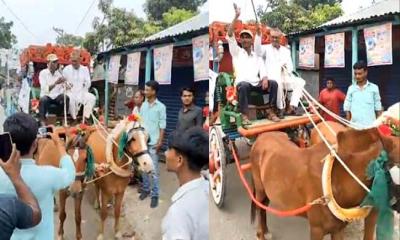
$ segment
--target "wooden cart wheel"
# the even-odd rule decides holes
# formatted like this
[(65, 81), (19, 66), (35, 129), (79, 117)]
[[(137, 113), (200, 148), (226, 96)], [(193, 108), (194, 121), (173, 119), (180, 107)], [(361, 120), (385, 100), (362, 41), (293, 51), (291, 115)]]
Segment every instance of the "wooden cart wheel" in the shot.
[(216, 206), (220, 208), (223, 206), (226, 188), (226, 164), (227, 164), (225, 151), (227, 150), (224, 147), (223, 140), (224, 134), (222, 130), (221, 126), (213, 126), (210, 130), (209, 139), (210, 159), (209, 157), (210, 177), (210, 187), (213, 199)]

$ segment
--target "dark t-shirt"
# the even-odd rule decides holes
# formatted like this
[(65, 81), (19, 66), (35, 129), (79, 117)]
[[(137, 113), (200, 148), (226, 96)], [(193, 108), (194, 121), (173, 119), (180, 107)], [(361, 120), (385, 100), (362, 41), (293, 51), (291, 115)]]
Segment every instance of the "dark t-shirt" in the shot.
[(189, 107), (186, 112), (185, 112), (183, 108), (179, 110), (177, 126), (176, 130), (179, 131), (184, 131), (191, 127), (196, 126), (202, 126), (203, 122), (202, 109), (199, 107), (194, 105), (190, 107)]
[(0, 240), (9, 240), (15, 228), (26, 229), (34, 226), (33, 223), (33, 217), (32, 219), (33, 212), (32, 208), (18, 199), (14, 196), (6, 194), (0, 194)]

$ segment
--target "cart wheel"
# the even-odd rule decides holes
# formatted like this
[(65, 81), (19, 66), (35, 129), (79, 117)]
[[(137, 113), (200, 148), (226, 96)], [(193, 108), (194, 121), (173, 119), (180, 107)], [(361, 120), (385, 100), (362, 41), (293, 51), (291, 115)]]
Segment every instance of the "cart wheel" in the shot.
[(215, 203), (220, 209), (223, 205), (225, 195), (226, 185), (226, 163), (227, 165), (225, 150), (222, 137), (223, 138), (224, 134), (220, 126), (213, 126), (210, 130), (209, 140), (210, 148), (210, 158), (209, 162), (210, 172), (210, 187), (212, 194), (213, 199)]

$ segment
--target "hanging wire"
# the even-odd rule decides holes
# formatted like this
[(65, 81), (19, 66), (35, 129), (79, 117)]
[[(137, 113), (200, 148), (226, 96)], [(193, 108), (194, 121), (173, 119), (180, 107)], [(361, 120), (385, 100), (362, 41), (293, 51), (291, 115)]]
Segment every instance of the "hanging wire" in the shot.
[(75, 33), (76, 35), (78, 31), (82, 23), (83, 23), (87, 16), (89, 12), (93, 6), (96, 2), (96, 0), (93, 0), (91, 4), (85, 13), (85, 14), (78, 25), (75, 31)]

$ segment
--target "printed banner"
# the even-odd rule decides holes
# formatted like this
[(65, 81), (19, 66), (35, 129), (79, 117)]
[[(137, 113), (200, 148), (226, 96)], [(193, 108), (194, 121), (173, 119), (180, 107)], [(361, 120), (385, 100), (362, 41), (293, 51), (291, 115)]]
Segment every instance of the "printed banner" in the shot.
[(127, 66), (125, 74), (125, 84), (130, 85), (138, 85), (139, 83), (139, 74), (140, 64), (141, 52), (136, 52), (127, 55)]
[(333, 34), (325, 36), (325, 54), (324, 67), (327, 68), (344, 68), (345, 66), (345, 45), (344, 47), (345, 39), (345, 33), (343, 32), (341, 33)]
[(171, 84), (171, 77), (172, 63), (173, 49), (173, 45), (171, 44), (166, 46), (157, 48), (154, 49), (154, 73), (155, 79), (159, 84), (166, 85)]
[(208, 80), (209, 74), (209, 61), (208, 57), (209, 45), (209, 38), (208, 34), (207, 34), (192, 39), (193, 58), (194, 76), (194, 81)]
[(392, 58), (392, 23), (387, 23), (382, 25), (366, 28), (364, 30), (364, 37), (366, 46), (368, 66), (383, 65), (391, 65), (393, 61)]
[(119, 73), (120, 63), (120, 59), (121, 55), (116, 55), (112, 56), (109, 63), (108, 78), (109, 82), (112, 83), (116, 84), (118, 83)]
[(315, 67), (315, 36), (311, 36), (311, 37), (300, 38), (299, 51), (299, 67), (307, 67), (311, 68)]

